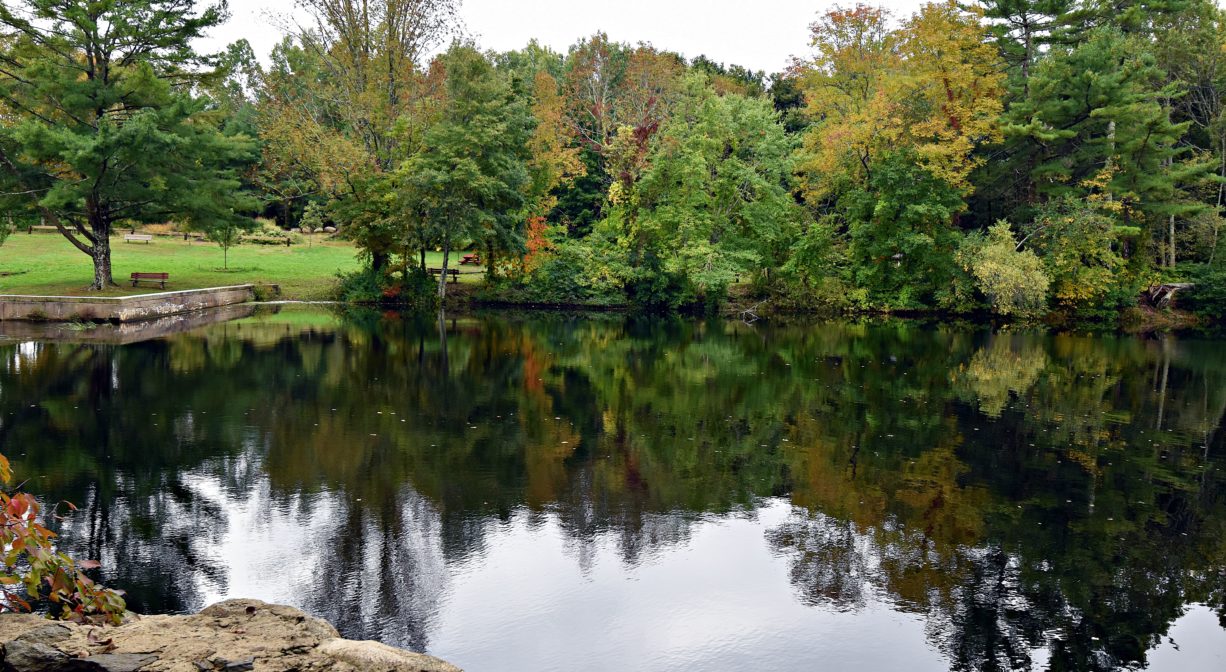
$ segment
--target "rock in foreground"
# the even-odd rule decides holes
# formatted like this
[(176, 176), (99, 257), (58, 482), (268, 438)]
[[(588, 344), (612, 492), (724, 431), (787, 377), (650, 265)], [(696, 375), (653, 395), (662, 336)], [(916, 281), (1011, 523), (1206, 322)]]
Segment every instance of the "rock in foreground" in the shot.
[(7, 672), (239, 672), (459, 672), (458, 668), (436, 658), (399, 649), (375, 642), (343, 640), (330, 624), (290, 607), (243, 599), (218, 603), (192, 616), (133, 616), (120, 626), (95, 626), (56, 622), (31, 614), (0, 614), (0, 670)]

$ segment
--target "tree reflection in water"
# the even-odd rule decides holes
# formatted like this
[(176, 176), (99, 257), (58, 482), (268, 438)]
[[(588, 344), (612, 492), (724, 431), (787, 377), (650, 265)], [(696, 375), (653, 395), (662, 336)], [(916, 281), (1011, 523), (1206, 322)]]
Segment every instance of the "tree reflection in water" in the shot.
[(427, 649), (458, 568), (484, 562), (495, 532), (513, 521), (561, 529), (574, 562), (589, 572), (600, 544), (611, 539), (627, 568), (688, 545), (697, 525), (753, 513), (769, 498), (787, 498), (788, 519), (764, 529), (764, 544), (787, 562), (796, 599), (815, 608), (853, 612), (878, 603), (924, 617), (928, 637), (953, 669), (1109, 669), (1140, 665), (1190, 603), (1210, 604), (1226, 620), (1226, 494), (1221, 426), (1226, 409), (1226, 350), (1219, 341), (984, 331), (910, 323), (761, 325), (552, 316), (448, 318), (287, 310), (128, 346), (23, 343), (0, 345), (0, 446), (45, 497), (75, 501), (83, 509), (64, 524), (72, 552), (104, 560), (107, 581), (128, 588), (134, 608), (181, 612), (237, 590), (236, 556), (288, 599), (339, 624), (343, 632)]

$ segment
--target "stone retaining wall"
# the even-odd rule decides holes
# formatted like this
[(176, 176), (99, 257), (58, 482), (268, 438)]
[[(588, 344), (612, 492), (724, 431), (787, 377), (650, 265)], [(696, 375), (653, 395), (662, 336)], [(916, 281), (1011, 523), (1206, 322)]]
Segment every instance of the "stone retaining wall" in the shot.
[(131, 322), (252, 301), (255, 297), (254, 285), (235, 286), (153, 293), (126, 297), (77, 297), (0, 295), (0, 320), (23, 320), (60, 322), (79, 321)]
[(94, 324), (84, 328), (75, 323), (16, 320), (0, 321), (0, 341), (45, 341), (121, 345), (162, 338), (219, 323), (250, 317), (263, 310), (277, 312), (281, 307), (255, 303), (244, 303), (173, 315), (135, 322)]

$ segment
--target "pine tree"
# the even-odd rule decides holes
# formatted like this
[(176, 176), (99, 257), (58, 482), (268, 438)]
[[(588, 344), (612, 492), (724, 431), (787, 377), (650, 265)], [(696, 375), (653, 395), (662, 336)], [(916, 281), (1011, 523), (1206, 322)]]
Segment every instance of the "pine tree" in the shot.
[(203, 100), (192, 96), (191, 88), (207, 76), (208, 59), (193, 52), (191, 42), (226, 18), (225, 2), (198, 10), (193, 0), (20, 0), (0, 5), (0, 28), (8, 33), (0, 48), (0, 101), (8, 112), (0, 128), (0, 182), (6, 191), (26, 193), (29, 202), (75, 246), (94, 260), (93, 290), (113, 285), (109, 236), (118, 223), (181, 219), (202, 229), (239, 216), (234, 213), (251, 204), (238, 201), (240, 168), (253, 152), (252, 142), (243, 136), (225, 136), (216, 129)]
[(1122, 233), (1140, 232), (1160, 221), (1167, 222), (1172, 214), (1185, 214), (1196, 207), (1186, 198), (1185, 189), (1203, 180), (1210, 166), (1188, 158), (1180, 144), (1189, 124), (1173, 122), (1169, 105), (1181, 92), (1169, 85), (1144, 40), (1108, 26), (1091, 31), (1080, 45), (1056, 49), (1039, 67), (1031, 81), (1029, 97), (1014, 104), (1007, 115), (1006, 134), (1016, 141), (1022, 164), (1032, 166), (1028, 176), (1035, 194), (1041, 199), (1085, 195), (1092, 186), (1104, 192), (1125, 229)]

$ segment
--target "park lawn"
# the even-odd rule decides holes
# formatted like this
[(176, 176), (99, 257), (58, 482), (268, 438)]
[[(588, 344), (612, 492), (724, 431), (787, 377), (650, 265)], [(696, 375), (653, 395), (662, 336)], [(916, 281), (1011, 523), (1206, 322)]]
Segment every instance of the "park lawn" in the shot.
[[(134, 289), (127, 280), (132, 272), (170, 273), (167, 291), (252, 283), (275, 284), (281, 286), (282, 298), (297, 300), (324, 300), (334, 298), (338, 273), (348, 273), (361, 268), (356, 249), (350, 242), (312, 237), (311, 242), (290, 247), (278, 246), (240, 245), (230, 248), (228, 270), (223, 269), (223, 252), (216, 244), (202, 242), (189, 242), (177, 237), (158, 237), (150, 244), (124, 242), (120, 236), (112, 239), (113, 276), (120, 286), (93, 295), (122, 296), (162, 291), (159, 286), (146, 284)], [(0, 248), (0, 294), (22, 294), (72, 296), (91, 294), (87, 288), (92, 279), (92, 261), (57, 233), (14, 233)], [(476, 268), (464, 266), (464, 282), (477, 282), (481, 276)], [(441, 266), (442, 253), (428, 253), (427, 264)]]

